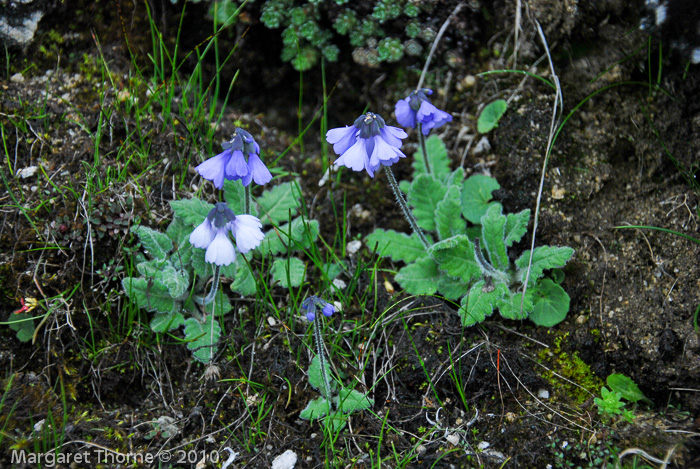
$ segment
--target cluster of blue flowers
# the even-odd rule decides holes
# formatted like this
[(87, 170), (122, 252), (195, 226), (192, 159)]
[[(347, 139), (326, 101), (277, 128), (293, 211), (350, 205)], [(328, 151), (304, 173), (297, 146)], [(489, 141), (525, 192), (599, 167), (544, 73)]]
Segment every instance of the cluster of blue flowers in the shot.
[[(380, 166), (389, 166), (405, 156), (401, 150), (402, 140), (408, 136), (404, 130), (386, 124), (383, 118), (374, 112), (368, 112), (356, 119), (353, 125), (329, 130), (326, 134), (326, 141), (333, 145), (334, 152), (339, 156), (333, 164), (347, 167), (355, 171), (365, 170), (372, 178)], [(420, 89), (412, 92), (408, 97), (397, 102), (395, 108), (396, 118), (400, 125), (413, 128), (420, 125), (423, 135), (427, 135), (432, 129), (437, 128), (452, 120), (452, 116), (434, 106), (425, 95), (433, 94), (431, 89)]]
[(301, 306), (306, 314), (306, 318), (310, 321), (314, 321), (316, 317), (316, 312), (320, 309), (322, 313), (325, 317), (329, 317), (334, 314), (336, 310), (334, 306), (326, 301), (316, 296), (310, 296), (303, 301)]

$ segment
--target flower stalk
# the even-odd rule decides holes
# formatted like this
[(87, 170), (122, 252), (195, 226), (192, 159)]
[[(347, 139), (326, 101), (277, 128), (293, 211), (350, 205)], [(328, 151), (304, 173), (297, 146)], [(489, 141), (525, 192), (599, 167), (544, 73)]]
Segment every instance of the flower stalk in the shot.
[(417, 221), (410, 210), (407, 203), (404, 199), (398, 184), (390, 167), (386, 165), (385, 170), (389, 184), (394, 194), (398, 204), (405, 218), (413, 230), (418, 236), (426, 251), (428, 251), (430, 244), (422, 231), (418, 225)]

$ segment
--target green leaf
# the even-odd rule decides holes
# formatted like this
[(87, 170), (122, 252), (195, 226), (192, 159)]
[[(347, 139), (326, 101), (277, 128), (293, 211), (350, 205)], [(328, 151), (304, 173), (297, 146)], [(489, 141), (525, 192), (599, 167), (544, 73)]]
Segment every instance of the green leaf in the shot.
[(444, 198), (447, 191), (447, 186), (443, 183), (435, 179), (431, 176), (423, 174), (415, 178), (408, 194), (408, 202), (414, 207), (413, 212), (417, 222), (418, 226), (426, 230), (431, 231), (435, 229), (435, 213), (438, 203)]
[(477, 126), (478, 132), (483, 134), (487, 133), (497, 126), (499, 121), (507, 108), (507, 103), (505, 100), (499, 99), (485, 106), (480, 115), (477, 122)]
[(400, 269), (395, 279), (407, 293), (414, 294), (423, 294), (428, 295), (436, 293), (437, 289), (437, 285), (440, 275), (436, 264), (429, 256), (407, 265)]
[(169, 237), (165, 234), (142, 225), (139, 225), (131, 227), (131, 231), (138, 236), (141, 243), (146, 253), (154, 259), (165, 259), (167, 255), (173, 248), (173, 244)]
[(160, 280), (164, 286), (168, 289), (169, 294), (174, 298), (178, 298), (187, 293), (190, 286), (190, 280), (188, 272), (185, 270), (177, 269), (168, 263), (162, 271)]
[(374, 250), (376, 245), (376, 251), (380, 256), (389, 257), (394, 261), (402, 261), (408, 263), (424, 258), (429, 257), (417, 234), (414, 233), (410, 236), (404, 233), (400, 233), (393, 230), (386, 230), (378, 228), (366, 238), (365, 243), (370, 250)]
[(502, 299), (497, 302), (498, 309), (502, 317), (513, 320), (518, 320), (526, 318), (534, 308), (533, 299), (533, 293), (532, 289), (528, 289), (523, 300), (523, 296), (521, 292), (508, 292)]
[(325, 277), (328, 281), (332, 281), (334, 279), (344, 271), (346, 270), (347, 266), (344, 261), (337, 262), (325, 263), (322, 268), (322, 271)]
[(506, 285), (502, 283), (498, 283), (495, 285), (482, 280), (473, 285), (468, 294), (462, 299), (459, 313), (462, 319), (463, 326), (467, 327), (484, 321), (486, 317), (491, 315), (496, 307), (499, 301), (509, 293)]
[(514, 214), (510, 213), (507, 216), (505, 231), (505, 243), (507, 247), (511, 247), (515, 243), (520, 241), (522, 237), (526, 233), (530, 217), (530, 209), (527, 209)]
[(34, 318), (29, 313), (21, 312), (23, 313), (11, 314), (6, 321), (11, 330), (16, 332), (16, 338), (22, 342), (27, 342), (32, 341), (35, 329), (34, 324)]
[[(224, 197), (228, 207), (236, 214), (241, 214), (245, 213), (245, 189), (240, 180), (233, 181), (231, 180), (224, 180)], [(251, 206), (251, 212), (255, 211), (255, 207)], [(251, 213), (251, 215), (256, 215), (256, 213)]]
[(311, 420), (318, 419), (326, 415), (330, 412), (331, 407), (329, 402), (322, 397), (317, 397), (319, 398), (312, 399), (307, 405), (301, 412), (299, 416), (302, 419), (307, 420)]
[(462, 213), (466, 219), (475, 224), (479, 224), (481, 218), (487, 211), (492, 196), (492, 192), (501, 188), (496, 180), (488, 176), (478, 174), (474, 174), (464, 181), (462, 188), (461, 199)]
[[(324, 387), (322, 371), (319, 358), (316, 354), (312, 360), (308, 370), (308, 380), (310, 385), (316, 390), (321, 391)], [(333, 380), (329, 369), (327, 365), (325, 368), (326, 377), (332, 392), (337, 386), (335, 380)]]
[(443, 273), (438, 280), (438, 290), (446, 299), (453, 300), (458, 300), (468, 293), (469, 289), (469, 285), (463, 282), (462, 280), (453, 278)]
[(191, 311), (192, 309), (197, 308), (196, 312), (203, 311), (207, 313), (214, 313), (216, 317), (220, 317), (230, 312), (233, 308), (226, 294), (225, 295), (220, 285), (215, 295), (214, 301), (204, 306), (195, 306), (193, 300), (188, 301), (185, 305), (186, 308)]
[(491, 204), (481, 219), (482, 231), (482, 241), (489, 255), (489, 259), (492, 265), (498, 270), (505, 271), (509, 265), (508, 257), (504, 240), (506, 221), (506, 216), (502, 214), (502, 208), (500, 204)]
[(187, 346), (192, 352), (194, 358), (202, 363), (210, 363), (213, 359), (216, 353), (217, 349), (216, 345), (219, 341), (221, 336), (221, 329), (219, 324), (213, 315), (209, 315), (205, 318), (205, 322), (201, 322), (194, 318), (188, 318), (185, 322), (185, 327), (184, 332), (186, 341), (188, 341)]
[(184, 223), (192, 227), (199, 225), (214, 207), (215, 206), (197, 198), (193, 198), (191, 199), (186, 199), (170, 201), (170, 206), (177, 217), (181, 218)]
[(305, 275), (305, 265), (300, 259), (293, 257), (287, 259), (279, 258), (274, 261), (271, 270), (273, 281), (279, 282), (283, 288), (297, 287), (300, 286), (304, 279)]
[[(431, 175), (440, 181), (446, 181), (450, 174), (449, 164), (450, 162), (446, 147), (438, 135), (431, 135), (425, 142), (429, 162), (431, 171)], [(422, 149), (419, 147), (415, 153), (412, 165), (414, 169), (413, 175), (414, 181), (421, 175), (427, 175)]]
[(287, 246), (293, 251), (308, 248), (317, 239), (319, 231), (319, 224), (317, 220), (312, 220), (308, 221), (298, 217), (291, 222), (278, 227), (267, 232), (259, 248), (263, 255), (271, 254), (274, 255), (287, 251)]
[(272, 223), (276, 224), (289, 221), (289, 216), (295, 216), (300, 204), (301, 196), (296, 186), (291, 182), (286, 182), (265, 191), (257, 200), (259, 207), (260, 219), (264, 226)]
[(162, 278), (162, 272), (167, 266), (172, 267), (169, 259), (153, 259), (138, 263), (136, 266), (137, 271), (144, 277), (153, 277)]
[(161, 283), (157, 278), (150, 279), (150, 286), (149, 280), (141, 277), (125, 277), (122, 281), (122, 285), (127, 295), (133, 301), (140, 307), (148, 311), (153, 311), (161, 313), (168, 313), (179, 310), (179, 302), (171, 296), (166, 286)]
[(481, 269), (476, 259), (474, 249), (474, 245), (466, 235), (458, 235), (453, 237), (439, 242), (433, 245), (429, 250), (433, 258), (437, 263), (440, 269), (452, 277), (462, 280), (465, 284), (469, 284), (472, 280), (482, 275)]
[(461, 216), (461, 207), (460, 203), (461, 197), (461, 186), (457, 185), (450, 185), (443, 199), (437, 205), (435, 213), (435, 228), (440, 239), (446, 239), (456, 235), (466, 233), (466, 222)]
[(178, 312), (171, 312), (169, 313), (156, 313), (150, 323), (150, 327), (153, 332), (160, 333), (164, 333), (175, 330), (184, 324), (184, 316)]
[(550, 279), (546, 278), (540, 281), (536, 286), (532, 288), (534, 295), (534, 308), (528, 319), (533, 321), (537, 326), (551, 327), (559, 323), (565, 319), (569, 310), (570, 302), (570, 298), (563, 288)]
[(347, 389), (341, 386), (338, 396), (334, 397), (333, 399), (341, 412), (346, 413), (351, 413), (355, 411), (363, 410), (371, 408), (375, 402), (371, 399), (370, 399), (364, 394), (358, 391)]
[(239, 254), (236, 259), (233, 265), (235, 268), (235, 273), (233, 276), (233, 281), (230, 287), (232, 291), (236, 292), (244, 296), (254, 295), (256, 292), (256, 280), (244, 256)]
[(190, 245), (189, 240), (189, 236), (193, 230), (192, 226), (184, 222), (179, 216), (175, 216), (166, 230), (166, 233), (173, 242), (176, 248), (182, 248), (185, 246)]
[(211, 263), (205, 261), (206, 249), (194, 248), (192, 251), (191, 265), (193, 268), (197, 276), (202, 277), (209, 277), (213, 276), (213, 268)]
[(651, 400), (646, 397), (641, 391), (636, 383), (630, 378), (622, 374), (614, 373), (607, 377), (606, 382), (610, 386), (611, 390), (620, 394), (622, 398), (626, 399), (627, 401), (635, 403), (641, 400), (651, 403)]
[[(544, 270), (563, 267), (574, 254), (574, 250), (569, 247), (541, 246), (534, 249), (529, 280), (531, 286), (536, 282), (536, 280), (543, 276)], [(530, 254), (530, 250), (526, 250), (514, 263), (518, 268), (518, 280), (524, 283), (527, 272)]]

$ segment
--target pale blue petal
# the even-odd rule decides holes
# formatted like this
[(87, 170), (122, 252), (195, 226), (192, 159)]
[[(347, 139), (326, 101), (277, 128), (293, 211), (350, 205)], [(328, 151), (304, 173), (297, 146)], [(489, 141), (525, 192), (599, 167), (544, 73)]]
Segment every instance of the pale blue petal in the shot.
[(416, 126), (416, 112), (410, 108), (409, 102), (411, 97), (407, 97), (407, 98), (400, 100), (396, 103), (395, 110), (396, 119), (398, 123), (404, 127), (408, 127), (412, 128)]
[(263, 185), (267, 183), (272, 179), (272, 175), (260, 158), (256, 154), (250, 153), (248, 160), (248, 164), (250, 172), (255, 183), (259, 185)]
[(339, 155), (341, 155), (347, 151), (357, 140), (357, 128), (354, 126), (347, 126), (343, 128), (337, 128), (328, 130), (326, 134), (326, 139), (328, 143), (333, 144), (334, 152)]
[(195, 168), (200, 175), (205, 179), (212, 181), (217, 189), (222, 189), (225, 175), (225, 168), (227, 163), (230, 158), (230, 152), (223, 152), (203, 162)]
[(192, 245), (198, 248), (206, 249), (211, 243), (216, 235), (216, 231), (213, 227), (208, 218), (205, 218), (204, 222), (197, 226), (189, 236), (189, 240)]
[(228, 236), (228, 228), (217, 229), (216, 236), (207, 249), (205, 257), (206, 262), (215, 264), (221, 266), (228, 265), (235, 261), (236, 254), (234, 246)]
[(230, 223), (236, 242), (238, 249), (241, 253), (245, 253), (259, 246), (264, 237), (264, 234), (261, 229), (262, 225), (259, 219), (255, 216), (242, 214), (244, 215), (237, 215), (234, 221)]

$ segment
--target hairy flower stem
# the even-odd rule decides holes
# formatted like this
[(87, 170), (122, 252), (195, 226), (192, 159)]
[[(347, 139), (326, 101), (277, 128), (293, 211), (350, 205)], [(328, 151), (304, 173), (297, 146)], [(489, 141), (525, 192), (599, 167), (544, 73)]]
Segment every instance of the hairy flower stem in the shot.
[(203, 303), (205, 305), (211, 303), (214, 299), (217, 292), (219, 283), (220, 275), (220, 266), (216, 265), (214, 268), (214, 274), (211, 289), (208, 295), (204, 298)]
[(419, 227), (415, 218), (411, 212), (400, 190), (399, 186), (391, 169), (390, 166), (383, 166), (387, 175), (387, 178), (396, 198), (398, 204), (402, 211), (405, 218), (408, 222), (412, 229), (418, 236), (427, 252), (430, 246), (423, 232)]
[(246, 214), (250, 214), (251, 200), (251, 198), (250, 185), (248, 185), (244, 187), (244, 213)]
[(431, 174), (431, 168), (430, 168), (428, 155), (426, 147), (425, 138), (422, 131), (422, 123), (419, 122), (417, 125), (418, 134), (422, 152), (427, 174)]
[(316, 349), (324, 385), (323, 394), (324, 399), (328, 402), (330, 412), (331, 400), (331, 391), (330, 384), (328, 380), (328, 369), (327, 360), (325, 354), (321, 328), (322, 316), (320, 315), (313, 321), (314, 327), (314, 336)]
[(481, 251), (480, 246), (480, 242), (479, 238), (475, 238), (474, 243), (475, 247), (474, 248), (476, 259), (480, 266), (483, 273), (487, 276), (505, 282), (507, 279), (503, 273), (495, 268), (486, 260)]

